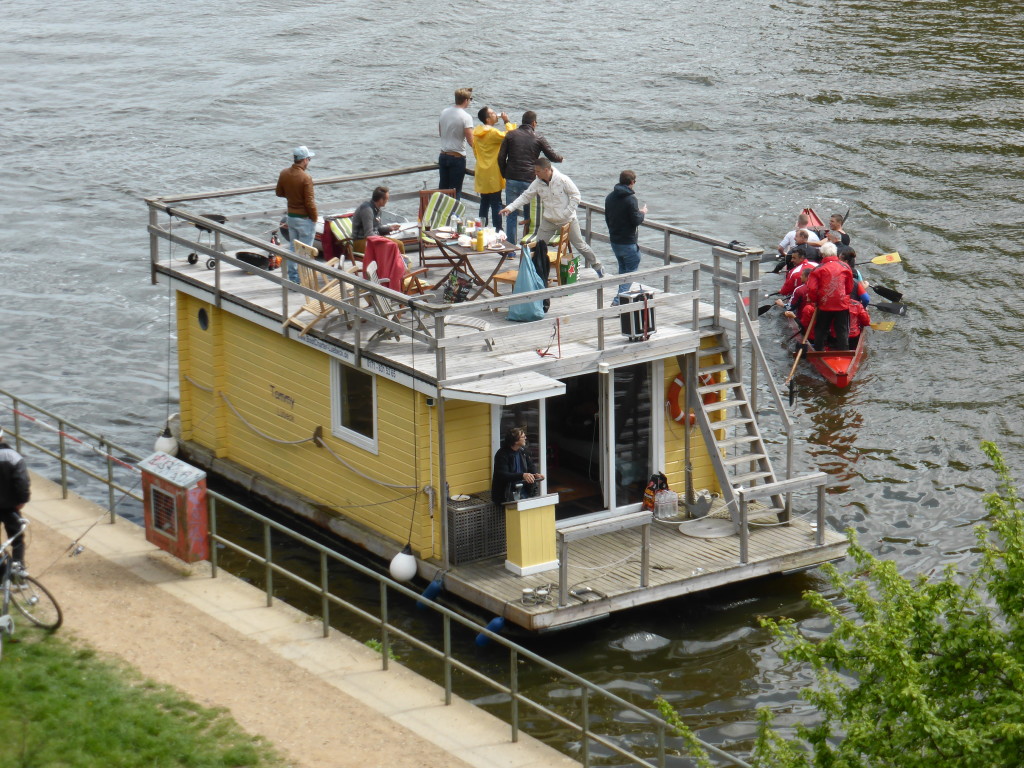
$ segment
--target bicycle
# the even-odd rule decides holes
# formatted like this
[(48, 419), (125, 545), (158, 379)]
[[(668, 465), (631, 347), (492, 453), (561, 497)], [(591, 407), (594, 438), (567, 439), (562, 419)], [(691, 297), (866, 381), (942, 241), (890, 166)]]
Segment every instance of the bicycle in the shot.
[(13, 605), (21, 615), (37, 626), (50, 632), (56, 631), (61, 625), (63, 620), (62, 610), (53, 596), (38, 580), (28, 575), (20, 565), (14, 562), (10, 551), (12, 543), (18, 536), (23, 536), (28, 525), (27, 521), (23, 521), (22, 528), (17, 534), (6, 541), (0, 549), (0, 658), (2, 658), (4, 636), (13, 636), (15, 628), (14, 619), (9, 607)]

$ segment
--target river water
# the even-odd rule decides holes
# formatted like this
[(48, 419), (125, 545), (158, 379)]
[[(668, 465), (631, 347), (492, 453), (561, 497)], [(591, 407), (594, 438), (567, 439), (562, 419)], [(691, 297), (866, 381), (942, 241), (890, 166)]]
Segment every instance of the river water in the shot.
[[(0, 159), (8, 180), (0, 189), (6, 236), (0, 242), (0, 386), (145, 452), (168, 411), (169, 307), (167, 288), (149, 285), (143, 196), (268, 183), (287, 164), (289, 147), (305, 143), (318, 153), (310, 171), (322, 176), (435, 161), (437, 114), (457, 86), (474, 85), (478, 100), (514, 115), (531, 108), (587, 200), (603, 198), (623, 167), (638, 171), (637, 193), (660, 222), (773, 248), (802, 207), (850, 213), (848, 228), (861, 257), (899, 250), (903, 264), (867, 268), (868, 279), (904, 292), (911, 311), (890, 332), (872, 334), (869, 356), (848, 393), (829, 392), (812, 374), (797, 376), (801, 399), (795, 410), (801, 466), (834, 475), (829, 517), (906, 572), (931, 572), (950, 562), (971, 568), (974, 524), (984, 518), (979, 495), (993, 484), (977, 443), (994, 439), (1015, 468), (1024, 467), (1018, 283), (1024, 141), (1021, 95), (1024, 14), (1016, 4), (936, 0), (908, 3), (867, 0), (615, 4), (582, 0), (565, 7), (531, 2), (271, 2), (82, 0), (72, 6), (47, 0), (7, 0), (0, 60), (5, 85), (0, 116)], [(797, 712), (803, 670), (781, 664), (756, 615), (792, 615), (812, 632), (821, 621), (800, 606), (800, 591), (824, 584), (813, 574), (766, 582), (630, 614), (566, 643), (545, 644), (555, 660), (650, 705), (654, 692), (669, 694), (716, 741), (746, 739), (756, 705)], [(780, 381), (786, 374), (788, 325), (773, 311), (762, 322), (762, 342)], [(615, 650), (615, 640), (641, 629), (669, 638), (669, 648), (640, 658)]]

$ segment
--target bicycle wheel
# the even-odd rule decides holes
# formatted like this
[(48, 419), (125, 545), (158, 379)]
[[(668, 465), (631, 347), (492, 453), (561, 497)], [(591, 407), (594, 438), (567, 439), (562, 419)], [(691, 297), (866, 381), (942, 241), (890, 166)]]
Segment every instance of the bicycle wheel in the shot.
[(63, 618), (61, 609), (51, 593), (31, 576), (13, 576), (12, 581), (11, 601), (20, 613), (37, 626), (53, 632), (61, 626)]

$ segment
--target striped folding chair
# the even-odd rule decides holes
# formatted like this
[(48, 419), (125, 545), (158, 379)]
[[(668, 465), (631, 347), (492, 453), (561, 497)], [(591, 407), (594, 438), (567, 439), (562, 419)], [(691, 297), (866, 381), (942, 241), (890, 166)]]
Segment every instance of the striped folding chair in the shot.
[(420, 266), (427, 266), (431, 263), (443, 265), (448, 265), (448, 261), (442, 258), (432, 257), (425, 253), (431, 248), (437, 248), (437, 244), (430, 236), (426, 234), (427, 230), (440, 228), (448, 224), (452, 215), (456, 215), (461, 219), (465, 217), (466, 213), (465, 205), (458, 201), (445, 190), (434, 190), (430, 195), (422, 212), (419, 223), (420, 235)]
[[(529, 202), (528, 213), (529, 219), (525, 223), (523, 235), (519, 242), (531, 246), (535, 245), (537, 238), (537, 233), (543, 214), (543, 206), (539, 198), (535, 198)], [(554, 234), (549, 241), (548, 245), (554, 247), (558, 246), (563, 232), (567, 232), (567, 228), (564, 227)]]
[(346, 217), (337, 218), (330, 221), (331, 230), (337, 241), (342, 245), (349, 260), (354, 264), (363, 259), (363, 253), (357, 253), (354, 248), (353, 231), (353, 221), (351, 216), (344, 216)]

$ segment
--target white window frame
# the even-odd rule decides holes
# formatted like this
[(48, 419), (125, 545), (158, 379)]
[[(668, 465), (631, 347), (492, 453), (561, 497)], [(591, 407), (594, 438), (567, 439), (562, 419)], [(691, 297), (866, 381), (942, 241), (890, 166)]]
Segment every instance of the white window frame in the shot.
[[(361, 368), (348, 365), (338, 360), (332, 360), (331, 373), (331, 427), (333, 435), (364, 450), (378, 456), (378, 405), (377, 376)], [(343, 411), (342, 404), (342, 376), (341, 371), (343, 367), (352, 369), (363, 375), (370, 377), (372, 390), (372, 401), (373, 437), (368, 437), (342, 424), (341, 419)]]

